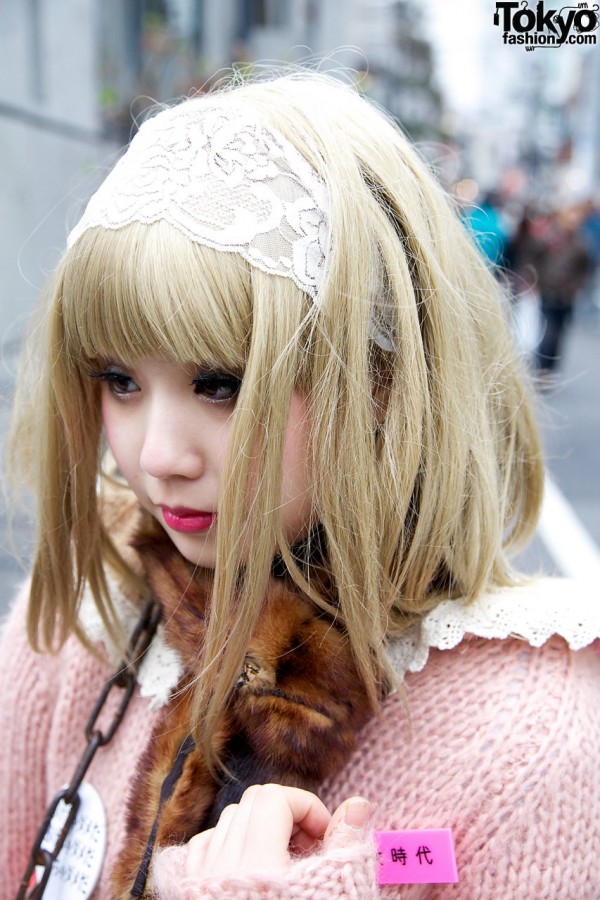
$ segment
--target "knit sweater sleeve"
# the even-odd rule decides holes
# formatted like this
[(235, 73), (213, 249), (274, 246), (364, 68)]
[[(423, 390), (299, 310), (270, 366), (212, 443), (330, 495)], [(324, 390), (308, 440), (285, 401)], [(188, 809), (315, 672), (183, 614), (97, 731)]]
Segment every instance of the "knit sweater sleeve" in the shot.
[(405, 698), (391, 697), (380, 718), (372, 720), (361, 733), (359, 748), (346, 767), (318, 792), (331, 810), (351, 795), (361, 794), (375, 803), (374, 826), (379, 830), (452, 828), (459, 874), (459, 884), (387, 886), (379, 891), (376, 884), (376, 854), (371, 840), (359, 834), (349, 835), (345, 846), (324, 848), (322, 852), (295, 862), (279, 876), (189, 882), (184, 875), (185, 848), (177, 847), (160, 851), (155, 862), (153, 887), (159, 900), (191, 900), (275, 898), (402, 898), (406, 900), (479, 900), (549, 898), (568, 900), (597, 897), (597, 861), (600, 857), (600, 641), (575, 653), (557, 636), (538, 649), (518, 640), (465, 639), (454, 651), (432, 651), (424, 671), (407, 677)]
[(168, 848), (159, 853), (154, 865), (153, 886), (154, 895), (162, 900), (259, 900), (329, 900), (333, 897), (343, 900), (370, 900), (379, 896), (375, 877), (376, 857), (374, 843), (370, 834), (341, 825), (323, 850), (305, 857), (293, 860), (288, 869), (270, 874), (253, 873), (245, 877), (209, 878), (199, 881), (186, 878), (185, 873), (186, 848), (181, 846)]
[(454, 839), (459, 878), (458, 885), (389, 886), (381, 890), (382, 897), (427, 900), (479, 900), (547, 898), (577, 900), (598, 897), (597, 861), (600, 857), (600, 641), (574, 653), (560, 637), (553, 637), (538, 649), (514, 638), (503, 641), (469, 638), (451, 651), (432, 651), (424, 671), (407, 677), (406, 686), (410, 722), (404, 714), (400, 698), (390, 699), (381, 722), (371, 722), (361, 736), (361, 752), (328, 789), (325, 800), (333, 808), (345, 796), (360, 793), (377, 804), (375, 826), (381, 830), (451, 828)]
[(2, 826), (0, 830), (0, 898), (13, 896), (26, 868), (29, 854), (47, 804), (45, 754), (55, 698), (57, 661), (55, 657), (34, 653), (28, 643), (25, 627), (25, 616), (29, 587), (27, 582), (18, 593), (8, 617), (3, 623), (0, 650), (2, 665), (0, 672), (0, 735), (0, 807), (2, 811)]

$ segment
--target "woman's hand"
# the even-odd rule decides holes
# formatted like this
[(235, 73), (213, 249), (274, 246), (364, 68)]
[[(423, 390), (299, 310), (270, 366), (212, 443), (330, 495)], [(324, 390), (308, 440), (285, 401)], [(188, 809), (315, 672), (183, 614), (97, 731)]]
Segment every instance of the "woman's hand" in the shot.
[(275, 784), (253, 785), (245, 791), (239, 803), (227, 806), (214, 828), (197, 835), (188, 842), (186, 873), (190, 878), (204, 878), (208, 876), (245, 875), (251, 872), (272, 872), (287, 868), (291, 861), (290, 850), (310, 851), (316, 848), (322, 840), (329, 841), (342, 825), (360, 830), (366, 822), (369, 812), (369, 802), (362, 798), (354, 797), (344, 801), (332, 816), (317, 796), (305, 790)]

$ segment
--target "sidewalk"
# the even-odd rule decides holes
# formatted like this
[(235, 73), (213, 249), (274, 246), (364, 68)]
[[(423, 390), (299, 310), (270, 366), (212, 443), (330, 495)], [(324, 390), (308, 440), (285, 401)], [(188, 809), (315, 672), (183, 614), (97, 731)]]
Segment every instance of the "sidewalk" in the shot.
[[(564, 363), (557, 373), (557, 385), (539, 396), (539, 419), (542, 428), (546, 465), (554, 485), (562, 496), (557, 499), (550, 490), (544, 524), (528, 548), (518, 559), (518, 564), (527, 572), (543, 571), (549, 573), (566, 574), (565, 569), (577, 568), (578, 547), (569, 541), (587, 543), (589, 537), (592, 552), (600, 553), (600, 385), (600, 311), (589, 308), (580, 314), (566, 338)], [(579, 520), (572, 532), (567, 526), (573, 514)], [(577, 525), (588, 533), (581, 541)], [(547, 544), (554, 547), (556, 559), (551, 556)], [(561, 509), (563, 497), (571, 509)], [(545, 533), (547, 545), (542, 542), (540, 532)], [(573, 566), (569, 564), (568, 554), (573, 558)]]

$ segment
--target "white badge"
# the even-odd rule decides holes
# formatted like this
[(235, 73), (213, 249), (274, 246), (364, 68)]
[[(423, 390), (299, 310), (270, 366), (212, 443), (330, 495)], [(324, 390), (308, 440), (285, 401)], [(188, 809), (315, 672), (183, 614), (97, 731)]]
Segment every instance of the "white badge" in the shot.
[[(101, 798), (95, 788), (89, 783), (83, 782), (79, 789), (80, 804), (75, 819), (58, 856), (52, 867), (51, 874), (43, 894), (44, 900), (83, 900), (90, 897), (97, 883), (103, 865), (106, 843), (106, 818)], [(58, 805), (41, 845), (43, 849), (53, 850), (57, 837), (68, 814), (69, 807), (61, 801)], [(39, 884), (44, 874), (44, 867), (37, 867), (36, 876)]]

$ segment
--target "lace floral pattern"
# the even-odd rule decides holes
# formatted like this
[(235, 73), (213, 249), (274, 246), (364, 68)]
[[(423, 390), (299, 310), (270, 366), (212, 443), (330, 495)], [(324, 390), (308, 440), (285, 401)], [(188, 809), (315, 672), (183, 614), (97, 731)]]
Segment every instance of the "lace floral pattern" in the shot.
[(562, 636), (572, 650), (581, 649), (600, 637), (600, 604), (595, 599), (598, 589), (569, 579), (545, 578), (529, 585), (503, 589), (483, 595), (473, 603), (450, 600), (441, 603), (400, 639), (391, 641), (388, 647), (388, 654), (395, 670), (401, 677), (407, 672), (419, 672), (425, 667), (431, 647), (441, 650), (451, 649), (459, 644), (466, 635), (495, 639), (518, 638), (537, 648), (554, 635)]
[(212, 105), (208, 99), (196, 99), (164, 111), (144, 123), (128, 149), (90, 201), (82, 217), (69, 236), (70, 247), (85, 230), (97, 226), (115, 230), (133, 222), (148, 223), (165, 220), (195, 241), (222, 251), (237, 252), (260, 270), (290, 278), (315, 300), (323, 277), (328, 241), (328, 200), (325, 185), (309, 164), (288, 141), (237, 105)]

